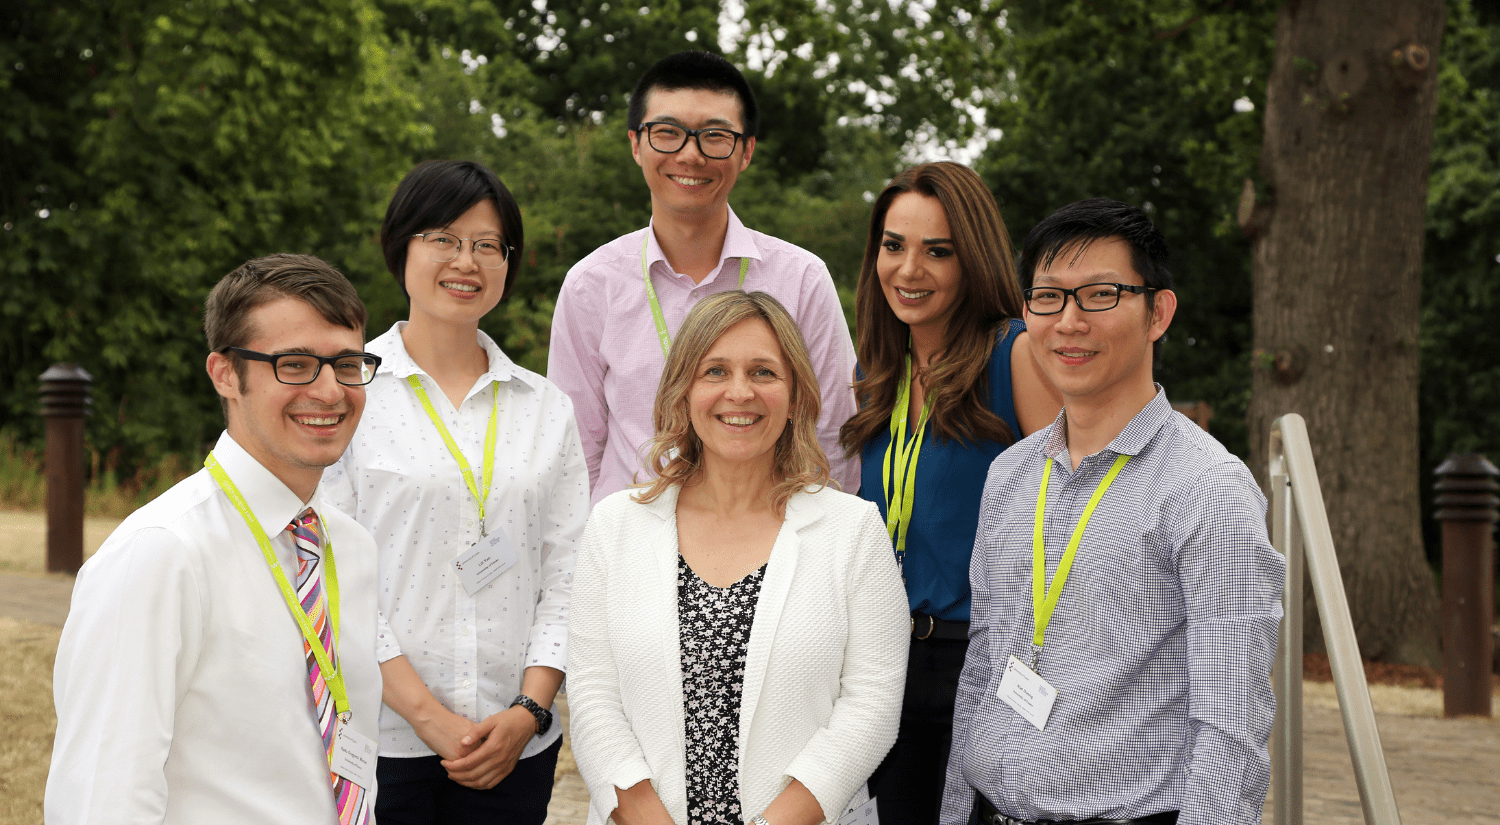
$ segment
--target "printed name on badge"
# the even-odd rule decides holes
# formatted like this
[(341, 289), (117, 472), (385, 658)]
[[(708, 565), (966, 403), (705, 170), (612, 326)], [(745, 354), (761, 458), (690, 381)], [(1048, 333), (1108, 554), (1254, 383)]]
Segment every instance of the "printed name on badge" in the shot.
[(496, 530), (488, 536), (482, 538), (469, 550), (456, 557), (453, 563), (463, 586), (470, 595), (474, 595), (518, 561), (518, 555), (502, 531)]
[(1008, 660), (1006, 671), (997, 692), (997, 697), (1009, 705), (1039, 730), (1043, 729), (1049, 717), (1057, 697), (1057, 690), (1013, 655)]
[(330, 770), (366, 790), (374, 787), (378, 752), (374, 741), (362, 735), (340, 721), (337, 725), (334, 747), (330, 756)]
[(878, 811), (875, 799), (869, 795), (868, 783), (859, 789), (854, 796), (838, 821), (838, 825), (879, 825)]

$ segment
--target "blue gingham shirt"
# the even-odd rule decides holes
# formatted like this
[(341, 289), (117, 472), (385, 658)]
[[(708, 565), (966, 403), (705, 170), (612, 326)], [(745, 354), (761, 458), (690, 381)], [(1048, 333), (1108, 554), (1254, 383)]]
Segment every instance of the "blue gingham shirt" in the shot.
[[(941, 818), (943, 825), (966, 824), (978, 789), (1004, 814), (1023, 819), (1135, 818), (1166, 810), (1181, 810), (1180, 825), (1259, 822), (1270, 776), (1267, 746), (1275, 704), (1269, 677), (1277, 644), (1285, 562), (1267, 541), (1264, 498), (1244, 464), (1185, 417), (1172, 410), (1161, 388), (1107, 447), (1072, 467), (1066, 445), (1066, 415), (1001, 454), (987, 476), (971, 569), (972, 609), (970, 646), (960, 680)], [(1035, 508), (1044, 461), (1053, 461), (1044, 525), (1048, 585), (1087, 502), (1120, 453), (1132, 456), (1095, 509), (1046, 632), (1037, 670), (1059, 693), (1050, 718), (1041, 732), (996, 696), (1010, 654), (1030, 664), (1034, 629), (1031, 589)]]

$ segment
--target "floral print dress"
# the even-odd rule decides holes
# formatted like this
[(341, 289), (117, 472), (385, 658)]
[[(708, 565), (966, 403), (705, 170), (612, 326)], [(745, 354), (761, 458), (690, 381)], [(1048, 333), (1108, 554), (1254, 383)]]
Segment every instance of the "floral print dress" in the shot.
[(678, 603), (686, 737), (686, 778), (689, 825), (743, 825), (739, 796), (738, 775), (740, 758), (738, 728), (748, 642), (765, 571), (765, 565), (724, 589), (705, 583), (679, 555), (678, 572)]

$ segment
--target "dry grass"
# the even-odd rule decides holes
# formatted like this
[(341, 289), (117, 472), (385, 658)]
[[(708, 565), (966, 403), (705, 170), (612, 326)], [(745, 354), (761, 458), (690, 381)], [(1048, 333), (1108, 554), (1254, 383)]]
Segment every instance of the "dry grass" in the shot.
[(42, 822), (42, 803), (55, 726), (55, 717), (52, 702), (52, 668), (60, 632), (58, 628), (0, 617), (0, 825), (36, 825)]
[[(0, 572), (13, 573), (41, 574), (45, 570), (46, 548), (46, 518), (43, 512), (17, 512), (0, 510)], [(84, 528), (84, 559), (89, 558), (120, 523), (120, 519), (100, 517), (87, 517)]]
[[(87, 515), (121, 519), (156, 497), (196, 469), (197, 464), (170, 453), (149, 464), (131, 469), (120, 468), (116, 457), (91, 450), (84, 509)], [(46, 487), (41, 456), (35, 451), (18, 444), (12, 435), (0, 431), (0, 507), (22, 510), (42, 510), (46, 501)]]

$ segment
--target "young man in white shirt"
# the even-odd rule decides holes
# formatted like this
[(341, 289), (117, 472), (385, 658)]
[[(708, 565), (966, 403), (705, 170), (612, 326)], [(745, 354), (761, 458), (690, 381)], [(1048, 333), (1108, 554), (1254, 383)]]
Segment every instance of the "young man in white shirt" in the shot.
[(547, 376), (572, 398), (590, 475), (592, 504), (644, 477), (642, 447), (655, 434), (650, 415), (670, 339), (692, 307), (709, 295), (735, 289), (768, 292), (784, 305), (801, 328), (821, 391), (822, 409), (818, 423), (819, 439), (831, 462), (833, 479), (848, 493), (858, 490), (859, 459), (846, 457), (838, 445), (839, 428), (856, 411), (851, 385), (856, 355), (828, 267), (814, 255), (787, 242), (744, 227), (727, 202), (739, 174), (749, 166), (756, 144), (758, 113), (753, 93), (741, 73), (721, 56), (705, 52), (683, 52), (665, 57), (643, 75), (631, 95), (628, 133), (632, 154), (651, 193), (652, 224), (600, 247), (571, 269), (560, 292), (553, 320)]
[(247, 262), (219, 282), (206, 301), (207, 371), (226, 411), (227, 427), (202, 470), (130, 516), (80, 571), (56, 659), (54, 691), (58, 722), (44, 809), (48, 824), (107, 822), (220, 823), (369, 823), (376, 791), (373, 766), (382, 684), (375, 656), (375, 552), (369, 532), (321, 499), (321, 471), (342, 454), (364, 410), (364, 386), (380, 362), (362, 351), (366, 311), (349, 281), (321, 260), (302, 255), (275, 255)]

